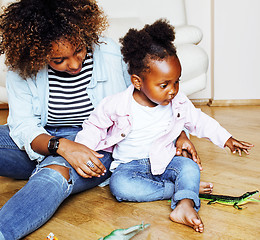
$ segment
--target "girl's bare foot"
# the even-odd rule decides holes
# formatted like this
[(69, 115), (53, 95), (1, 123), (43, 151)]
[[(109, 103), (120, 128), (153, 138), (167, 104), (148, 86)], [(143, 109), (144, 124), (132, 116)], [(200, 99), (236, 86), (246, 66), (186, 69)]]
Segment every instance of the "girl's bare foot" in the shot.
[(196, 231), (202, 233), (204, 229), (204, 227), (203, 223), (198, 214), (193, 207), (194, 207), (194, 202), (190, 199), (184, 199), (180, 201), (179, 202), (176, 207), (171, 213), (170, 215), (170, 219), (175, 222), (183, 224), (191, 227)]
[(199, 191), (200, 194), (211, 194), (213, 190), (213, 184), (209, 182), (200, 182), (200, 186)]

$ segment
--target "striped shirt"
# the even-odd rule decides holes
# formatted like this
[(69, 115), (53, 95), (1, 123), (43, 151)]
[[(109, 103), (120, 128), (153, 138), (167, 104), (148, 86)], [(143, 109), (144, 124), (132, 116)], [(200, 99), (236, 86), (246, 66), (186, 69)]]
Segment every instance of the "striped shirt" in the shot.
[(86, 91), (87, 86), (90, 82), (92, 76), (93, 66), (93, 59), (92, 54), (88, 53), (85, 60), (84, 60), (82, 68), (79, 74), (75, 75), (71, 75), (67, 73), (63, 72), (59, 72), (49, 67), (48, 71), (49, 85), (48, 117), (47, 122), (47, 126), (66, 126), (81, 125), (84, 120), (89, 117), (90, 113), (94, 110), (94, 108), (90, 100)]

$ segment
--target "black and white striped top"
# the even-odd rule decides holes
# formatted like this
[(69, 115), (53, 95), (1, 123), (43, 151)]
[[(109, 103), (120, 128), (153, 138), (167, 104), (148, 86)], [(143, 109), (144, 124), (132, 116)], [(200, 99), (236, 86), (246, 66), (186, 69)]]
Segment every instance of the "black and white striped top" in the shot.
[(67, 73), (63, 72), (59, 72), (54, 70), (49, 67), (48, 71), (49, 85), (48, 117), (47, 122), (47, 126), (66, 126), (81, 125), (84, 120), (89, 117), (90, 113), (94, 110), (94, 108), (90, 100), (86, 91), (86, 87), (90, 82), (92, 76), (93, 66), (93, 59), (92, 54), (88, 53), (84, 62), (80, 73), (76, 75), (71, 75)]

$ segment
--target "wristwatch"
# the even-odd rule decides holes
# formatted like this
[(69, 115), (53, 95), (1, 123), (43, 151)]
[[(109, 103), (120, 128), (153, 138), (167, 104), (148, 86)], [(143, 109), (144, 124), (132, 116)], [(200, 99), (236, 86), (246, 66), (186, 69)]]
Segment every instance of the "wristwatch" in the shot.
[(59, 145), (59, 139), (63, 137), (53, 137), (49, 140), (48, 145), (48, 149), (50, 153), (50, 154), (55, 156), (58, 155), (57, 152)]

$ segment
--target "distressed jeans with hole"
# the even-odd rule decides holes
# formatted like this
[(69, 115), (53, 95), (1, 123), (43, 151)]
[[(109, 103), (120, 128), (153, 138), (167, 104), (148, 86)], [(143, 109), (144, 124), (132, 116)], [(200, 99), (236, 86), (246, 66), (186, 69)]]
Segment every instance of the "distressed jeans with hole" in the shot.
[[(25, 152), (18, 149), (18, 148), (9, 136), (9, 129), (5, 124), (0, 127), (0, 176), (5, 176), (20, 179), (26, 179), (30, 178), (26, 185), (10, 199), (4, 205), (0, 210), (0, 240), (14, 240), (22, 238), (35, 230), (41, 226), (50, 219), (62, 202), (71, 194), (80, 192), (94, 187), (106, 180), (111, 174), (108, 170), (105, 176), (89, 178), (81, 178), (77, 173), (63, 157), (59, 156), (47, 156), (38, 166), (35, 162), (30, 160)], [(67, 137), (67, 139), (74, 140), (76, 133), (82, 128), (68, 127), (60, 128), (48, 128), (47, 130), (51, 135)], [(60, 173), (52, 169), (43, 167), (53, 164), (56, 164), (68, 167), (70, 174), (70, 178), (68, 182)], [(112, 159), (111, 153), (100, 151), (104, 156), (101, 160), (105, 167), (109, 169)]]

